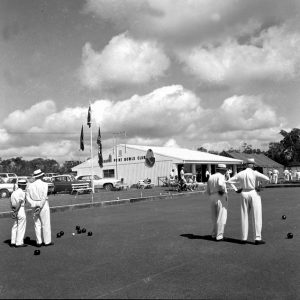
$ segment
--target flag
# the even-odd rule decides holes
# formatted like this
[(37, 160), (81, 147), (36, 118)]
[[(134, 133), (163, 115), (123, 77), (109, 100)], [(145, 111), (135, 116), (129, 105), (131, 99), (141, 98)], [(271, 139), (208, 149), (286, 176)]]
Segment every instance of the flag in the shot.
[(98, 162), (100, 167), (102, 168), (103, 166), (102, 148), (101, 138), (100, 127), (99, 125), (99, 127), (97, 140), (98, 148)]
[(84, 151), (84, 138), (83, 129), (83, 125), (82, 125), (80, 137), (80, 150)]
[(87, 124), (89, 127), (90, 129), (91, 125), (91, 106), (89, 105), (88, 113), (87, 120)]

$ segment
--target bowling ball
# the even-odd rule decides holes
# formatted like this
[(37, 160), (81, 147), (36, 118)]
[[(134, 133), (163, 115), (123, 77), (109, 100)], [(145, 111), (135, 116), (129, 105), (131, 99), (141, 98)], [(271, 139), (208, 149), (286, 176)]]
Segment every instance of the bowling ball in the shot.
[(90, 230), (88, 233), (88, 236), (92, 236), (92, 232)]
[(282, 219), (285, 220), (286, 218), (286, 216), (284, 215), (282, 215)]
[(56, 236), (58, 237), (56, 238), (58, 238), (62, 237), (61, 236), (60, 232), (59, 234), (58, 232)]
[(40, 250), (35, 250), (34, 253), (34, 255), (40, 255)]
[(288, 233), (287, 236), (288, 239), (292, 239), (293, 238), (293, 234), (292, 233)]
[(81, 232), (84, 233), (86, 232), (86, 229), (84, 228), (82, 228)]
[(60, 231), (60, 235), (63, 236), (64, 235), (64, 231)]

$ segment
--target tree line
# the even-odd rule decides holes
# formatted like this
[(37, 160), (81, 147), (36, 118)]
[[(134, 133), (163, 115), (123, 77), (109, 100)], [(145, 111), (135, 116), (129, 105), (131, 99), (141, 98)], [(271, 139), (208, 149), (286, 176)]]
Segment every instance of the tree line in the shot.
[(14, 158), (10, 158), (4, 160), (0, 158), (0, 173), (14, 173), (20, 176), (29, 176), (33, 174), (34, 170), (40, 169), (46, 173), (59, 173), (57, 174), (71, 173), (73, 167), (81, 163), (81, 161), (66, 161), (60, 165), (57, 161), (53, 159), (49, 159), (37, 158), (30, 160), (25, 160), (21, 157), (16, 157)]

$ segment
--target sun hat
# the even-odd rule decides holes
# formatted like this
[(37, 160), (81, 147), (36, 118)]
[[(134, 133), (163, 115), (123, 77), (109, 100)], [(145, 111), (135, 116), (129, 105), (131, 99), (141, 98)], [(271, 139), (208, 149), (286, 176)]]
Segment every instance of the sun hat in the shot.
[(216, 169), (223, 170), (227, 170), (226, 164), (218, 164), (216, 168)]
[(34, 171), (32, 176), (35, 178), (37, 178), (45, 175), (44, 174), (39, 168), (38, 170), (36, 170)]
[(248, 158), (246, 163), (249, 164), (255, 164), (255, 162), (254, 158)]
[(18, 182), (18, 185), (26, 185), (27, 184), (27, 180), (25, 179), (22, 179), (18, 180), (17, 184)]

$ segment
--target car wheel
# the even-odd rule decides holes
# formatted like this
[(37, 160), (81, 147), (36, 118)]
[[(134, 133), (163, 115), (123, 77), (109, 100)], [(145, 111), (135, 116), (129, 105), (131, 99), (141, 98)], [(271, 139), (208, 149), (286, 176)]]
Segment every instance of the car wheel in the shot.
[(8, 198), (10, 194), (8, 190), (7, 189), (3, 189), (1, 190), (0, 191), (0, 198)]
[(110, 183), (104, 185), (104, 189), (107, 191), (111, 191), (113, 189), (113, 185)]

